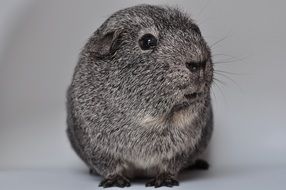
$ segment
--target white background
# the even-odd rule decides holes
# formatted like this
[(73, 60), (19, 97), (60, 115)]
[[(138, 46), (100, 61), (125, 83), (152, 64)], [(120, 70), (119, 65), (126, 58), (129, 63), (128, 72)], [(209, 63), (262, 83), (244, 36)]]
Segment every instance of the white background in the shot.
[[(116, 10), (143, 2), (131, 0), (127, 1), (63, 0), (36, 1), (30, 0), (0, 0), (0, 189), (96, 189), (100, 177), (92, 177), (87, 174), (87, 169), (71, 149), (65, 133), (65, 91), (70, 81), (80, 50), (92, 32)], [(188, 172), (181, 175), (181, 188), (221, 189), (225, 188), (238, 189), (282, 189), (286, 184), (286, 123), (285, 119), (286, 97), (285, 79), (286, 67), (286, 23), (285, 0), (243, 0), (239, 1), (221, 0), (191, 0), (162, 1), (144, 1), (145, 3), (169, 5), (176, 5), (191, 14), (200, 27), (203, 35), (212, 47), (217, 79), (213, 89), (213, 101), (215, 113), (215, 129), (211, 144), (206, 155), (212, 167), (208, 172)], [(137, 189), (144, 186), (144, 182), (137, 181), (133, 187)]]

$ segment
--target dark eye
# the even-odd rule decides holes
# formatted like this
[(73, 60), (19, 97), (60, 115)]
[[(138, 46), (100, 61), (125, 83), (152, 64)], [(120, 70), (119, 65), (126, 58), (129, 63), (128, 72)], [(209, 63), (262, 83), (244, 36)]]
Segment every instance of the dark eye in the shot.
[(151, 34), (146, 34), (142, 36), (139, 41), (139, 46), (140, 46), (142, 50), (148, 50), (156, 46), (157, 46), (157, 41), (156, 37), (155, 37)]

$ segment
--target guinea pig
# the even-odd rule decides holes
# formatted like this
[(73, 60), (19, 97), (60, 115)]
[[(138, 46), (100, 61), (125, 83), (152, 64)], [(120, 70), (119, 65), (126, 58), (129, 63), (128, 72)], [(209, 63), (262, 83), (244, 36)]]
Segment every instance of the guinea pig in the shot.
[(208, 162), (199, 159), (200, 154), (204, 151), (210, 139), (213, 128), (213, 116), (211, 103), (210, 90), (213, 79), (213, 65), (210, 49), (203, 37), (199, 28), (189, 16), (176, 8), (148, 5), (138, 5), (115, 12), (94, 32), (85, 45), (80, 54), (79, 60), (74, 70), (72, 81), (67, 91), (67, 134), (73, 148), (80, 158), (84, 161), (91, 171), (103, 177), (99, 186), (108, 187), (116, 186), (121, 187), (130, 186), (130, 180), (136, 177), (151, 178), (147, 181), (146, 186), (166, 186), (171, 187), (179, 184), (178, 175), (182, 170), (191, 167), (208, 168)]

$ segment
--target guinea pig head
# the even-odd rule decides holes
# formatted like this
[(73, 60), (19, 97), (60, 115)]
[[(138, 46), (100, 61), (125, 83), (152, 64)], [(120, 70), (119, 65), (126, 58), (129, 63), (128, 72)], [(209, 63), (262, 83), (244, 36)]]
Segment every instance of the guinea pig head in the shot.
[(124, 107), (142, 112), (147, 112), (154, 115), (167, 113), (174, 109), (174, 107), (194, 106), (201, 102), (209, 94), (213, 76), (213, 67), (210, 49), (202, 36), (199, 28), (187, 14), (183, 13), (177, 9), (169, 8), (164, 8), (146, 5), (141, 5), (119, 11), (112, 15), (94, 34), (87, 45), (87, 49), (97, 65), (97, 69), (106, 71), (107, 78), (104, 84), (110, 90), (109, 97), (115, 104), (119, 104)]

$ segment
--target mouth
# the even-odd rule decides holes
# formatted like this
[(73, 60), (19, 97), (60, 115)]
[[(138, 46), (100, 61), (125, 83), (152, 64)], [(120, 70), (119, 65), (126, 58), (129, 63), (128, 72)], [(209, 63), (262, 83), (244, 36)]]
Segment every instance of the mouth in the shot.
[(190, 93), (184, 94), (184, 100), (181, 102), (177, 104), (172, 108), (172, 112), (174, 112), (184, 109), (188, 108), (190, 106), (201, 99), (199, 98), (202, 97), (203, 93), (199, 92), (194, 92), (196, 93)]

